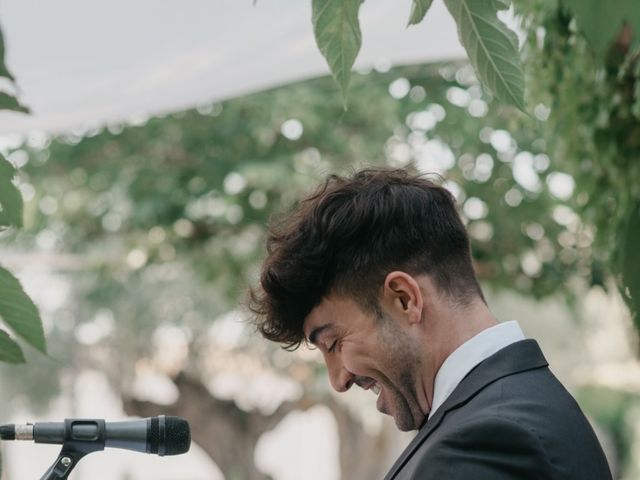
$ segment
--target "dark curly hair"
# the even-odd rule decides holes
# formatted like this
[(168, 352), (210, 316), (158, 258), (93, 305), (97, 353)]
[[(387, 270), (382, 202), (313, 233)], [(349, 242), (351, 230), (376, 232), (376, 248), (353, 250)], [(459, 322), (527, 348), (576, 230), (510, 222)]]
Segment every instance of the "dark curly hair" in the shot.
[(331, 293), (347, 296), (355, 301), (364, 309), (380, 316), (379, 296), (387, 274), (394, 270), (401, 270), (413, 275), (428, 273), (438, 289), (459, 304), (465, 305), (478, 296), (484, 300), (473, 269), (467, 232), (457, 212), (454, 198), (445, 188), (425, 178), (411, 175), (406, 170), (364, 169), (347, 178), (331, 174), (316, 191), (302, 201), (292, 213), (279, 222), (272, 222), (267, 243), (267, 256), (263, 264), (259, 288), (250, 290), (248, 306), (255, 315), (254, 319), (258, 329), (265, 338), (283, 344), (286, 349), (294, 350), (304, 342), (303, 324), (310, 311)]

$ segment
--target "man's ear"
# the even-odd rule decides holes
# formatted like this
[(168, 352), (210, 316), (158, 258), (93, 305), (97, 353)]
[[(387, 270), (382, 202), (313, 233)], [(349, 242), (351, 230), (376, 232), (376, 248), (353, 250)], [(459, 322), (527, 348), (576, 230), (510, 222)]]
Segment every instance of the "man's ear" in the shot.
[(411, 324), (418, 323), (421, 321), (424, 304), (423, 295), (419, 284), (414, 277), (405, 272), (399, 271), (393, 271), (386, 276), (383, 289), (383, 297), (385, 304), (397, 314), (405, 316)]

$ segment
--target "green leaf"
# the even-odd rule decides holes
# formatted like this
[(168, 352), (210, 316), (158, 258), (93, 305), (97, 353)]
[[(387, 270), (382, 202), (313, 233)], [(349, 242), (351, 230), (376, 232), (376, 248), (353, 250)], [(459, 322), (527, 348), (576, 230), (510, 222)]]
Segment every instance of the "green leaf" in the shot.
[(358, 17), (359, 9), (363, 0), (312, 0), (312, 20), (316, 42), (327, 62), (334, 78), (341, 89), (345, 110), (346, 108), (347, 93), (351, 76), (351, 70), (361, 46), (361, 34)]
[(14, 165), (6, 159), (0, 154), (0, 178), (5, 177), (12, 178), (16, 173), (16, 169)]
[[(29, 109), (23, 105), (19, 103), (15, 97), (4, 92), (0, 92), (0, 109), (8, 110), (25, 113), (30, 113)], [(0, 32), (0, 77), (3, 77), (15, 82), (15, 79), (8, 69), (5, 63), (5, 45), (1, 29)]]
[(0, 77), (4, 77), (14, 81), (16, 80), (14, 78), (8, 70), (5, 64), (5, 51), (4, 40), (3, 35), (0, 29)]
[(43, 328), (38, 309), (22, 288), (18, 280), (8, 271), (0, 266), (0, 315), (5, 323), (20, 337), (32, 346), (42, 352), (46, 354), (46, 346)]
[(413, 0), (408, 25), (414, 25), (420, 23), (423, 19), (427, 12), (431, 6), (433, 0)]
[(574, 15), (578, 28), (585, 36), (599, 58), (603, 58), (605, 54), (620, 32), (625, 21), (630, 22), (634, 31), (634, 39), (636, 43), (640, 40), (640, 3), (636, 0), (611, 0), (606, 2), (599, 0), (564, 0), (565, 4)]
[(0, 155), (0, 227), (7, 226), (12, 226), (21, 227), (23, 215), (23, 201), (22, 196), (17, 187), (13, 184), (12, 179), (15, 175), (16, 171), (12, 164)]
[(481, 83), (486, 87), (500, 100), (524, 110), (524, 77), (518, 49), (518, 41), (515, 33), (508, 28), (497, 17), (497, 12), (506, 8), (508, 4), (502, 0), (445, 0), (445, 4), (452, 15), (457, 25), (459, 38)]
[(623, 296), (629, 307), (633, 316), (637, 328), (640, 328), (640, 251), (637, 246), (640, 245), (640, 204), (639, 204), (631, 211), (623, 238), (622, 248), (621, 265), (623, 289)]
[(4, 92), (0, 92), (0, 110), (9, 110), (24, 113), (30, 113), (30, 109), (24, 106), (25, 105), (20, 104), (16, 98)]
[(19, 345), (14, 341), (10, 337), (6, 332), (0, 329), (0, 362), (12, 363), (16, 364), (19, 363), (24, 363), (25, 361), (22, 351)]

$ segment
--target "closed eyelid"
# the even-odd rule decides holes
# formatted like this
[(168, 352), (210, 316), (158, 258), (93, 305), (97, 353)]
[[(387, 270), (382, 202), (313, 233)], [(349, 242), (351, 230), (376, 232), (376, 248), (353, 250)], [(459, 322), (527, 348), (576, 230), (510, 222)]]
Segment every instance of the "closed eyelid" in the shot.
[(325, 337), (328, 332), (332, 329), (332, 324), (325, 324), (320, 326), (313, 329), (309, 335), (308, 340), (310, 344), (319, 345), (320, 341), (319, 337)]
[(326, 332), (328, 333), (322, 335), (322, 338), (319, 338), (316, 345), (322, 350), (327, 353), (334, 353), (337, 349), (339, 345), (340, 340), (336, 334), (330, 332)]
[(325, 334), (322, 338), (317, 341), (316, 345), (320, 348), (326, 352), (332, 352), (332, 350), (337, 344), (337, 338), (329, 334)]

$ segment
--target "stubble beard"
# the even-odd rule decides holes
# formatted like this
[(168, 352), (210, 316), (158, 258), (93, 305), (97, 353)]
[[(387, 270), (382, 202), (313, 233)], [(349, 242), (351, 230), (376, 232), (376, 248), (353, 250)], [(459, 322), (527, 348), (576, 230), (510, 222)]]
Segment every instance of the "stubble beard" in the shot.
[(382, 323), (379, 338), (381, 349), (381, 354), (387, 367), (386, 376), (391, 383), (383, 386), (387, 390), (385, 398), (389, 412), (393, 417), (398, 429), (402, 431), (409, 431), (418, 429), (422, 423), (425, 415), (418, 403), (416, 389), (416, 380), (421, 370), (420, 349), (419, 343), (397, 327), (392, 319), (385, 316), (381, 319)]

